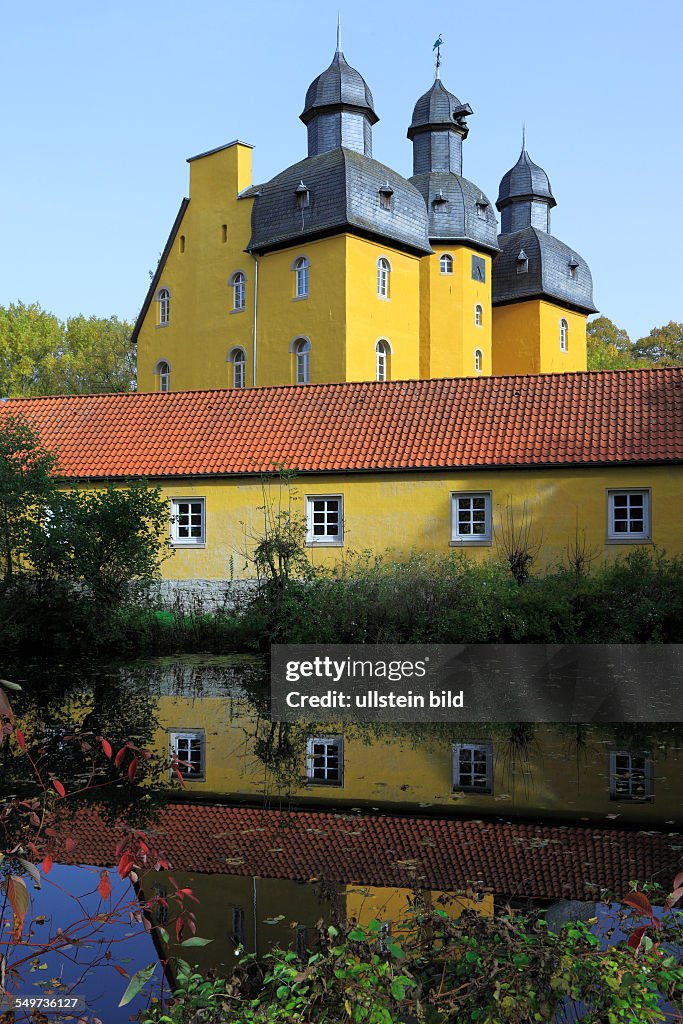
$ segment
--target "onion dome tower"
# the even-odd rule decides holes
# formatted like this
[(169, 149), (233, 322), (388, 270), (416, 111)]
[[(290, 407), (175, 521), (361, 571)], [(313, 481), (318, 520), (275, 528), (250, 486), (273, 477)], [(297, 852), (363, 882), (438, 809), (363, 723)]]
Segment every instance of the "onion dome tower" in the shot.
[(337, 49), (330, 66), (315, 78), (307, 90), (304, 109), (300, 117), (308, 131), (308, 156), (314, 156), (341, 147), (356, 151), (368, 157), (372, 157), (372, 127), (379, 119), (375, 111), (372, 94), (361, 74), (349, 65), (340, 49), (340, 42), (338, 33)]
[(556, 204), (547, 173), (538, 165), (531, 160), (523, 143), (518, 161), (501, 179), (496, 206), (501, 213), (501, 234), (508, 234), (530, 226), (536, 227), (545, 232), (550, 234), (550, 211)]

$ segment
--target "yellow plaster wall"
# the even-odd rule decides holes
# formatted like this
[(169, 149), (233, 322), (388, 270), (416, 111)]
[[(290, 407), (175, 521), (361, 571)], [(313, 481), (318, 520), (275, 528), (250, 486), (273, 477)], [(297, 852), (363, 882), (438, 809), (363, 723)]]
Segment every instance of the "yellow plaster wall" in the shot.
[[(451, 549), (451, 492), (491, 492), (494, 532), (493, 543), (480, 546), (456, 545), (479, 561), (500, 557), (497, 542), (510, 508), (518, 526), (526, 512), (530, 521), (532, 542), (539, 547), (537, 567), (559, 563), (565, 556), (568, 542), (575, 540), (578, 528), (581, 541), (594, 553), (596, 564), (627, 553), (635, 542), (607, 542), (607, 491), (611, 488), (651, 488), (652, 542), (670, 554), (683, 553), (679, 523), (683, 492), (681, 467), (642, 466), (638, 467), (488, 470), (455, 472), (374, 473), (300, 476), (291, 493), (293, 515), (304, 515), (306, 495), (343, 495), (344, 541), (342, 547), (310, 547), (309, 552), (313, 564), (331, 566), (350, 553), (370, 550), (378, 554), (390, 550), (397, 558), (414, 550), (447, 554)], [(290, 502), (288, 490), (277, 483), (264, 486), (259, 478), (162, 481), (165, 494), (176, 497), (204, 497), (206, 501), (206, 546), (180, 549), (162, 565), (163, 576), (173, 579), (222, 579), (254, 575), (244, 561), (264, 532), (263, 506)]]
[[(432, 378), (475, 375), (475, 349), (481, 350), (483, 356), (481, 375), (488, 375), (492, 372), (491, 257), (466, 247), (435, 246), (435, 255), (422, 259), (422, 295), (423, 355), (421, 364), (423, 376)], [(485, 282), (472, 280), (472, 255), (483, 257), (486, 267)], [(453, 256), (453, 274), (441, 274), (440, 258), (445, 252)], [(482, 308), (482, 325), (477, 327), (475, 320), (475, 307), (478, 303)]]
[[(249, 242), (252, 199), (237, 200), (237, 194), (251, 184), (251, 147), (238, 143), (190, 162), (190, 201), (163, 270), (158, 288), (168, 288), (171, 294), (169, 325), (158, 326), (158, 301), (152, 301), (138, 337), (138, 391), (157, 391), (160, 382), (153, 372), (158, 360), (165, 360), (171, 365), (171, 390), (231, 386), (231, 368), (226, 359), (232, 348), (239, 345), (247, 353), (246, 382), (251, 383), (253, 368), (252, 360), (254, 259), (243, 251)], [(233, 312), (233, 293), (228, 280), (237, 269), (246, 273), (246, 303), (244, 311)], [(223, 241), (223, 224), (227, 226), (227, 241)], [(185, 241), (185, 251), (181, 253), (181, 235)]]
[[(536, 299), (495, 307), (493, 311), (493, 371), (495, 375), (512, 374), (585, 371), (587, 364), (586, 337), (586, 316), (546, 301)], [(560, 321), (563, 317), (569, 324), (568, 347), (566, 352), (560, 351)]]

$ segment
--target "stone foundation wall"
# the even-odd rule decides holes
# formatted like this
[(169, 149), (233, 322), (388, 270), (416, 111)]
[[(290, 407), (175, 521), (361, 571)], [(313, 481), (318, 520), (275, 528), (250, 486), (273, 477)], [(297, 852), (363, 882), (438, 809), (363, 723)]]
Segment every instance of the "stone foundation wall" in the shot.
[(252, 593), (258, 584), (258, 580), (208, 580), (204, 579), (186, 580), (177, 580), (169, 579), (156, 582), (150, 586), (148, 591), (149, 599), (155, 607), (170, 610), (193, 612), (233, 611), (242, 601)]

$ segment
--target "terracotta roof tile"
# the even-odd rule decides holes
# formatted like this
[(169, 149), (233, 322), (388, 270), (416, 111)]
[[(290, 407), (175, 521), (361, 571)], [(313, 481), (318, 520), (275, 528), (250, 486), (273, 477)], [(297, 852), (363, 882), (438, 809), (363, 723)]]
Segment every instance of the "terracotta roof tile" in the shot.
[(661, 369), (500, 377), (357, 383), (160, 393), (62, 396), (7, 400), (0, 409), (23, 414), (35, 422), (46, 446), (58, 453), (61, 473), (65, 478), (102, 478), (261, 474), (281, 465), (304, 472), (596, 464), (683, 461), (683, 367)]
[[(179, 871), (305, 880), (317, 876), (342, 884), (420, 887), (445, 891), (477, 886), (500, 894), (542, 899), (562, 898), (591, 899), (603, 888), (618, 895), (628, 890), (630, 879), (659, 881), (666, 889), (681, 866), (682, 835), (555, 825), (541, 825), (460, 819), (346, 815), (314, 811), (281, 812), (270, 810), (188, 802), (167, 804), (149, 830), (155, 850)], [(126, 830), (92, 808), (80, 808), (68, 822), (69, 835), (78, 841), (74, 851), (58, 855), (61, 862), (110, 866), (115, 862), (114, 847)]]

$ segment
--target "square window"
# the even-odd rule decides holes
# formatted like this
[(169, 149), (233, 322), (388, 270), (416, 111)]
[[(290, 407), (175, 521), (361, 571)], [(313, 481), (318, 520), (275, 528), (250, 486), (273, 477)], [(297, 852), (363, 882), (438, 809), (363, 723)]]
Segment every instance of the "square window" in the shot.
[(325, 545), (340, 545), (343, 541), (343, 500), (341, 495), (320, 497), (316, 496), (307, 496), (306, 501), (307, 532), (306, 539), (306, 544)]
[(646, 489), (641, 490), (617, 491), (608, 491), (608, 524), (607, 539), (613, 541), (650, 540), (650, 492)]
[(452, 508), (452, 517), (451, 539), (452, 543), (469, 543), (490, 544), (492, 539), (491, 514), (491, 492), (459, 492), (451, 494)]
[(339, 735), (329, 736), (309, 737), (307, 747), (306, 777), (310, 783), (342, 787), (343, 783), (343, 737)]
[(453, 788), (470, 792), (490, 794), (492, 790), (493, 747), (491, 742), (478, 742), (457, 744), (453, 744)]
[(181, 546), (200, 546), (205, 544), (205, 498), (172, 498), (171, 503), (171, 540), (174, 545)]
[(610, 756), (610, 799), (614, 800), (643, 801), (650, 801), (653, 797), (653, 762), (651, 756), (647, 753), (633, 753), (629, 751), (611, 751)]
[[(205, 781), (205, 733), (199, 730), (189, 731), (178, 731), (170, 731), (170, 753), (172, 761), (184, 779), (191, 781)], [(171, 775), (175, 777), (175, 772), (172, 768)]]

